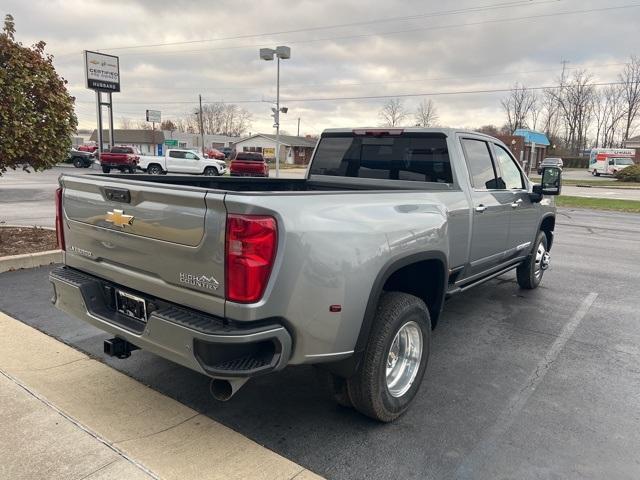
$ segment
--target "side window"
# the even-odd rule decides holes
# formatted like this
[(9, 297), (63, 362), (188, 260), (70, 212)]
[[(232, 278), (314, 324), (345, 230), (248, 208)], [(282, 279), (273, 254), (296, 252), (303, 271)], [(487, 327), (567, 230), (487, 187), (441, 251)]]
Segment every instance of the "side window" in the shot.
[(186, 152), (184, 158), (191, 160), (198, 160), (199, 158), (198, 156), (193, 153), (189, 152)]
[(498, 184), (504, 184), (503, 188), (510, 189), (523, 189), (524, 187), (523, 180), (520, 171), (516, 165), (514, 160), (504, 148), (494, 143), (494, 149), (496, 156), (497, 163), (500, 165), (500, 169), (502, 173), (502, 178), (498, 180)]
[(179, 159), (184, 158), (184, 152), (178, 151), (171, 151), (170, 150), (169, 155), (171, 158), (177, 158)]
[(464, 150), (467, 163), (471, 176), (473, 187), (481, 189), (494, 189), (498, 188), (494, 168), (489, 149), (489, 145), (485, 141), (472, 139), (462, 139), (462, 143)]

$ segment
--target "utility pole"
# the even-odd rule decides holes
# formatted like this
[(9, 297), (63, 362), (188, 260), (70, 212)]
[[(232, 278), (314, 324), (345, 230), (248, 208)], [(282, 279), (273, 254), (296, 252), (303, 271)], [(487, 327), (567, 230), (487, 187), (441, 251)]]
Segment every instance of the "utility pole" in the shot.
[(298, 117), (297, 122), (297, 135), (299, 138), (300, 134), (300, 117)]
[(205, 154), (204, 139), (204, 131), (203, 122), (202, 101), (202, 97), (200, 93), (199, 96), (199, 112), (200, 128), (201, 138), (202, 146), (201, 144), (203, 158)]

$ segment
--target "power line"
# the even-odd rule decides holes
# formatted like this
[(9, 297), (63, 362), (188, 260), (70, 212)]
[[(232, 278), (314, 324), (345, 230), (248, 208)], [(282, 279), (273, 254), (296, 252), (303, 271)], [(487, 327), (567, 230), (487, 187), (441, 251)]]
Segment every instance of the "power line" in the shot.
[[(508, 75), (525, 75), (535, 73), (540, 73), (557, 72), (557, 68), (551, 68), (549, 69), (543, 69), (523, 71), (506, 71), (497, 73), (470, 75), (461, 75), (445, 77), (426, 77), (403, 80), (393, 80), (374, 82), (353, 82), (349, 83), (335, 82), (318, 83), (314, 82), (288, 83), (282, 86), (282, 88), (318, 86), (341, 87), (377, 85), (384, 85), (402, 83), (410, 83), (432, 81), (439, 81), (480, 78), (484, 78)], [(164, 88), (149, 86), (132, 86), (131, 89), (150, 89), (162, 91), (169, 91), (182, 90), (210, 92), (227, 91), (240, 91), (255, 90), (263, 87), (262, 86), (242, 87), (222, 87), (209, 90), (203, 89), (199, 87), (186, 87), (176, 88), (174, 87)], [(614, 66), (620, 66), (627, 65), (629, 62), (616, 62), (618, 63), (597, 64), (598, 68)], [(575, 70), (589, 66), (584, 64), (581, 66), (567, 67), (566, 70)]]
[[(427, 92), (400, 94), (384, 95), (349, 96), (333, 97), (287, 98), (280, 100), (284, 103), (315, 102), (330, 101), (359, 100), (368, 100), (398, 98), (441, 96), (479, 94), (502, 93), (512, 91), (514, 87), (507, 87), (503, 88), (489, 89), (466, 90), (433, 92)], [(199, 102), (195, 101), (188, 101), (171, 102), (159, 101), (133, 102), (118, 102), (122, 104), (189, 104), (194, 105)], [(568, 85), (546, 85), (548, 86), (521, 87), (521, 89), (534, 91), (541, 90), (566, 88)], [(264, 100), (235, 100), (233, 101), (215, 101), (214, 103), (230, 104), (251, 103), (264, 103)], [(615, 82), (599, 82), (591, 83), (588, 85), (593, 87), (606, 86), (623, 85), (624, 82), (617, 81)], [(90, 103), (90, 101), (75, 101), (78, 103)]]
[[(329, 37), (315, 39), (299, 40), (283, 40), (282, 43), (296, 45), (328, 41), (343, 40), (348, 40), (372, 37), (378, 37), (394, 35), (399, 35), (427, 30), (445, 30), (453, 28), (521, 21), (590, 13), (610, 11), (634, 8), (640, 7), (640, 4), (629, 4), (627, 5), (577, 10), (525, 16), (508, 18), (495, 19), (464, 23), (421, 27), (392, 31), (350, 35)], [(120, 56), (141, 56), (172, 55), (190, 53), (195, 53), (208, 51), (229, 50), (243, 49), (264, 47), (267, 44), (253, 44), (249, 45), (217, 47), (213, 48), (189, 50), (178, 50), (167, 52), (141, 52), (120, 54)]]
[(191, 40), (186, 41), (166, 42), (152, 44), (132, 45), (98, 49), (111, 51), (118, 50), (124, 50), (140, 48), (150, 48), (191, 44), (204, 43), (262, 37), (276, 35), (298, 33), (367, 25), (400, 21), (406, 21), (421, 18), (425, 18), (473, 13), (498, 9), (502, 9), (506, 7), (531, 6), (543, 5), (550, 3), (557, 3), (563, 0), (545, 0), (534, 3), (533, 0), (518, 0), (514, 1), (450, 10), (440, 11), (397, 17), (389, 17), (370, 20), (338, 24), (320, 26), (316, 26), (271, 32), (237, 35), (233, 36)]

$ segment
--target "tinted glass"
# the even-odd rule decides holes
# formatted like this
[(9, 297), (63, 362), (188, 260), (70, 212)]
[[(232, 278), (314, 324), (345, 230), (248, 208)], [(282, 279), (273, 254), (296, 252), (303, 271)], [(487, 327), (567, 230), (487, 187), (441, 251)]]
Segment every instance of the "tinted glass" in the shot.
[(133, 150), (129, 147), (113, 147), (110, 151), (110, 153), (133, 153)]
[(494, 145), (494, 149), (497, 161), (500, 166), (501, 174), (501, 179), (499, 179), (498, 183), (502, 188), (511, 189), (523, 189), (523, 180), (519, 170), (515, 163), (515, 161), (504, 148), (498, 145)]
[(369, 136), (355, 136), (351, 134), (332, 134), (321, 137), (311, 167), (310, 174), (365, 178), (447, 183), (453, 183), (446, 139), (443, 135), (423, 134), (416, 134)]
[(184, 156), (185, 152), (177, 151), (171, 151), (170, 150), (169, 155), (171, 158), (185, 158)]
[(262, 154), (258, 153), (246, 152), (239, 152), (236, 156), (235, 160), (246, 161), (257, 161), (262, 162), (263, 158)]
[(473, 139), (463, 139), (462, 142), (468, 167), (472, 178), (472, 183), (475, 188), (485, 189), (494, 189), (499, 188), (496, 179), (493, 165), (487, 142)]

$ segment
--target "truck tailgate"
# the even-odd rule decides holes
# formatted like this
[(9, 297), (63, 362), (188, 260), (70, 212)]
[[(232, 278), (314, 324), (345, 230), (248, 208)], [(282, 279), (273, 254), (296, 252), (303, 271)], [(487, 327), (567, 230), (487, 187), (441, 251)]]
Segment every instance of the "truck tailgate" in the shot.
[(64, 229), (66, 245), (66, 264), (137, 291), (202, 310), (215, 315), (224, 316), (224, 257), (226, 210), (224, 204), (224, 194), (208, 192), (203, 189), (184, 187), (177, 188), (133, 180), (90, 175), (62, 177), (63, 195)]

